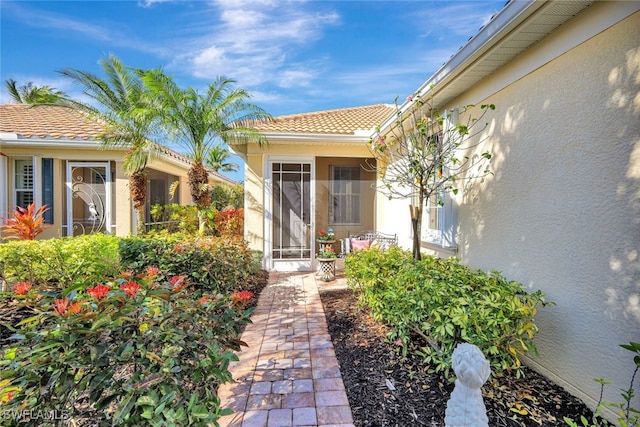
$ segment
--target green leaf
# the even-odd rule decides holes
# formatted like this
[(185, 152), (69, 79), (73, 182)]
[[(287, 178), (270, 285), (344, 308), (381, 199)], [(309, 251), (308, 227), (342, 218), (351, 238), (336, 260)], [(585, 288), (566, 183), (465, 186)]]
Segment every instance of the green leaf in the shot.
[(138, 398), (136, 402), (136, 406), (144, 406), (146, 405), (155, 407), (157, 404), (157, 399), (155, 399), (151, 396), (147, 395), (143, 395)]
[(204, 419), (209, 417), (209, 413), (205, 405), (199, 404), (201, 405), (196, 405), (191, 412), (192, 416), (193, 416), (200, 419)]

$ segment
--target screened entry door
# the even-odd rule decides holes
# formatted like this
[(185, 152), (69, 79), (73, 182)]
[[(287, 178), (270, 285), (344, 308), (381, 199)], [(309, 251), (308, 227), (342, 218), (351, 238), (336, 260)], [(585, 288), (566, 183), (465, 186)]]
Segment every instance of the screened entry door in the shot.
[(80, 235), (98, 232), (110, 233), (111, 215), (111, 170), (108, 162), (102, 163), (78, 163), (68, 162), (67, 167), (67, 235)]
[(312, 162), (271, 162), (272, 197), (271, 236), (271, 257), (273, 269), (283, 271), (310, 271), (312, 267), (313, 234), (312, 225)]

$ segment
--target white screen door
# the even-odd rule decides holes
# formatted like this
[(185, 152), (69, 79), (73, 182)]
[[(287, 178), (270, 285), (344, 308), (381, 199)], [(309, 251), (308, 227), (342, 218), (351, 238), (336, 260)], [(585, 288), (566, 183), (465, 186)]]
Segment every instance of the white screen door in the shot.
[(109, 233), (111, 221), (111, 172), (109, 163), (79, 163), (68, 162), (67, 167), (67, 235), (80, 235), (98, 232)]
[(311, 263), (313, 246), (312, 237), (312, 166), (311, 162), (271, 162), (271, 188), (272, 192), (271, 201), (271, 257), (273, 268), (277, 270), (290, 271), (311, 271)]

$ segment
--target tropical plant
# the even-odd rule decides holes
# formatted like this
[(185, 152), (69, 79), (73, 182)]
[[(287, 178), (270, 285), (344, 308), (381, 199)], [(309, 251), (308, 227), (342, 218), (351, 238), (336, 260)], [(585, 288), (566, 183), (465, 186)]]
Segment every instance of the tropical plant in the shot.
[(520, 357), (525, 352), (537, 353), (533, 339), (539, 329), (534, 320), (538, 306), (547, 304), (541, 291), (527, 293), (521, 283), (509, 281), (498, 272), (475, 271), (461, 264), (456, 258), (444, 259), (430, 256), (415, 262), (411, 253), (398, 247), (392, 247), (384, 251), (374, 248), (351, 253), (346, 259), (345, 273), (349, 286), (357, 292), (359, 301), (369, 307), (374, 318), (385, 322), (393, 328), (388, 338), (397, 344), (405, 355), (409, 350), (423, 358), (424, 364), (434, 371), (441, 372), (448, 376), (451, 366), (451, 355), (458, 343), (467, 342), (479, 347), (490, 362), (494, 372), (513, 370), (518, 374), (522, 373)]
[(258, 106), (248, 102), (250, 95), (247, 91), (233, 86), (235, 81), (221, 76), (208, 86), (204, 94), (192, 88), (181, 89), (171, 77), (158, 70), (153, 70), (144, 74), (143, 78), (153, 98), (159, 102), (155, 111), (158, 115), (170, 141), (177, 141), (187, 152), (193, 163), (188, 173), (190, 192), (199, 213), (200, 232), (204, 233), (205, 218), (204, 211), (209, 205), (211, 200), (207, 169), (204, 165), (206, 155), (217, 141), (225, 142), (238, 139), (253, 140), (262, 145), (266, 143), (265, 137), (252, 126), (256, 120), (271, 119), (270, 115)]
[(147, 268), (144, 273), (134, 277), (128, 271), (116, 278), (88, 287), (65, 289), (61, 294), (37, 293), (24, 284), (14, 290), (16, 300), (35, 309), (35, 314), (12, 327), (14, 335), (1, 346), (0, 402), (4, 413), (13, 415), (0, 420), (0, 425), (49, 425), (47, 421), (59, 420), (79, 424), (138, 426), (143, 425), (166, 426), (215, 426), (220, 417), (232, 411), (221, 409), (217, 391), (221, 383), (232, 381), (228, 362), (238, 359), (231, 350), (240, 351), (239, 329), (241, 324), (248, 322), (252, 309), (245, 309), (246, 303), (254, 296), (249, 292), (228, 295), (194, 295), (186, 277), (165, 275), (159, 268)]
[(72, 100), (67, 100), (70, 106), (86, 113), (91, 117), (105, 123), (105, 129), (100, 138), (104, 148), (120, 147), (128, 150), (124, 157), (123, 170), (128, 175), (130, 196), (136, 213), (137, 225), (137, 233), (142, 235), (145, 231), (146, 170), (147, 163), (157, 147), (150, 139), (155, 130), (153, 109), (146, 94), (144, 84), (140, 77), (141, 71), (125, 66), (114, 54), (100, 61), (105, 79), (91, 73), (70, 68), (59, 71), (62, 75), (71, 79), (82, 87), (83, 93), (98, 105)]
[[(378, 172), (383, 185), (377, 189), (390, 199), (408, 199), (412, 201), (410, 207), (413, 232), (413, 256), (415, 260), (421, 259), (420, 246), (423, 208), (429, 200), (437, 199), (437, 203), (442, 204), (442, 190), (458, 194), (458, 183), (485, 176), (491, 172), (485, 164), (491, 157), (490, 152), (483, 152), (476, 156), (468, 156), (468, 151), (483, 142), (483, 139), (474, 140), (474, 136), (478, 135), (486, 125), (480, 129), (471, 129), (476, 127), (480, 119), (470, 118), (463, 124), (459, 117), (474, 106), (468, 105), (442, 114), (433, 104), (433, 99), (429, 98), (424, 100), (417, 96), (407, 98), (406, 106), (399, 106), (396, 98), (396, 120), (387, 131), (379, 128), (370, 141), (370, 149), (378, 161), (368, 169)], [(494, 110), (495, 105), (481, 105), (482, 117), (489, 109)]]
[(44, 213), (50, 209), (45, 204), (36, 210), (34, 202), (26, 208), (17, 206), (11, 218), (0, 217), (0, 221), (4, 222), (4, 225), (0, 225), (0, 228), (9, 234), (8, 238), (12, 238), (26, 240), (33, 240), (44, 231), (45, 224), (44, 217)]
[(225, 172), (233, 172), (239, 170), (239, 165), (234, 163), (228, 163), (227, 160), (230, 154), (228, 150), (220, 144), (217, 144), (209, 148), (204, 160), (205, 165), (211, 169), (216, 172), (224, 171)]
[(225, 184), (217, 184), (212, 186), (211, 191), (212, 205), (219, 211), (227, 207), (232, 207), (238, 209), (244, 207), (244, 186), (240, 184), (231, 185)]
[(233, 238), (243, 238), (244, 232), (244, 208), (236, 209), (232, 207), (227, 207), (217, 213), (214, 220), (216, 230), (222, 237)]
[(20, 104), (29, 104), (33, 105), (38, 104), (59, 104), (67, 95), (63, 92), (45, 85), (41, 86), (34, 85), (31, 81), (21, 86), (18, 86), (16, 81), (12, 79), (5, 80), (5, 87), (8, 93), (14, 101)]

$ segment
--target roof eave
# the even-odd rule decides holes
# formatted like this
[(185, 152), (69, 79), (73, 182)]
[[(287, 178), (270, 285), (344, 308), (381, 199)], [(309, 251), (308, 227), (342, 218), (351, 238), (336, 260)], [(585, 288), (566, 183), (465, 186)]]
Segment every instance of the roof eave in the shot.
[[(503, 39), (525, 21), (537, 13), (542, 8), (548, 5), (547, 1), (511, 0), (502, 10), (495, 15), (491, 21), (487, 24), (426, 81), (415, 93), (413, 98), (423, 98), (427, 96), (434, 97), (457, 77), (471, 67), (480, 58), (487, 54), (495, 47), (500, 44)], [(393, 115), (381, 126), (382, 130), (389, 128), (396, 121), (397, 116)], [(407, 100), (399, 107), (400, 113), (406, 112), (414, 102)], [(514, 57), (530, 47), (524, 45), (520, 50), (514, 53)], [(584, 8), (594, 2), (583, 0)], [(470, 84), (459, 91), (468, 89), (474, 85)], [(451, 99), (439, 100), (441, 102), (446, 103)], [(555, 28), (545, 33), (550, 34)]]
[(7, 146), (23, 146), (28, 142), (29, 147), (40, 148), (70, 148), (70, 144), (75, 149), (93, 149), (100, 148), (101, 144), (100, 141), (94, 140), (62, 139), (23, 138), (19, 138), (14, 134), (0, 133), (0, 144)]

